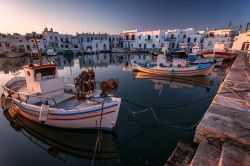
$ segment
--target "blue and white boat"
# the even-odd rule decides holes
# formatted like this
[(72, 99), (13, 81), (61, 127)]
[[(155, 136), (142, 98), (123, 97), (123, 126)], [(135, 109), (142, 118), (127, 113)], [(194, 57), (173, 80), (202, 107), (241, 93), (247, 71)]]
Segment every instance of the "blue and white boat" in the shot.
[(173, 62), (167, 62), (166, 57), (163, 55), (159, 55), (157, 61), (157, 63), (149, 63), (145, 64), (135, 63), (136, 69), (142, 72), (159, 75), (173, 76), (195, 76), (208, 75), (213, 69), (215, 65), (214, 63), (208, 63), (202, 64), (202, 63), (195, 65), (190, 64), (184, 59), (173, 59)]

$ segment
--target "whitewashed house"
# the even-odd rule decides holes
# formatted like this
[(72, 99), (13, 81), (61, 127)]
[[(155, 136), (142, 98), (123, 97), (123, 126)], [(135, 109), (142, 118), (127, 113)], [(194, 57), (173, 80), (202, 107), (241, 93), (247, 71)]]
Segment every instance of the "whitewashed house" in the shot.
[(127, 49), (131, 50), (129, 49), (133, 48), (133, 43), (135, 42), (135, 38), (137, 31), (137, 29), (133, 30), (123, 30), (122, 35), (121, 33), (123, 40), (122, 38), (123, 42), (123, 48)]
[(110, 50), (109, 40), (108, 42), (108, 40), (92, 40), (92, 51), (97, 52), (105, 52)]
[[(79, 52), (89, 52), (98, 51), (105, 51), (110, 50), (109, 45), (109, 43), (107, 46), (108, 39), (108, 35), (106, 33), (102, 34), (87, 33), (83, 33), (81, 34), (77, 34), (77, 36), (79, 44)], [(97, 41), (101, 41), (99, 42), (101, 46), (96, 45)], [(105, 46), (106, 44), (106, 48)], [(106, 50), (103, 50), (104, 49)]]
[(165, 41), (165, 31), (163, 30), (156, 30), (138, 31), (137, 30), (123, 31), (123, 48), (126, 48), (132, 50), (134, 49), (146, 51), (155, 50), (161, 50), (162, 47), (168, 47), (169, 43), (166, 39)]
[(0, 53), (8, 51), (12, 50), (11, 49), (10, 38), (10, 34), (0, 34)]
[(43, 32), (42, 33), (43, 37), (45, 40), (46, 44), (46, 48), (47, 50), (49, 49), (53, 49), (55, 51), (60, 51), (59, 45), (60, 39), (60, 34), (58, 32), (54, 32), (52, 28), (49, 31), (48, 28), (45, 28)]
[(232, 50), (236, 51), (237, 52), (246, 52), (250, 53), (250, 30), (247, 30), (241, 33), (237, 36), (234, 39), (233, 45), (232, 46)]
[(72, 40), (73, 36), (72, 35), (64, 34), (59, 34), (59, 48), (56, 50), (59, 52), (64, 52), (66, 50), (72, 50), (73, 46), (72, 45)]
[(233, 40), (233, 39), (235, 32), (233, 30), (229, 29), (220, 29), (218, 30), (213, 30), (208, 32), (208, 37), (204, 38), (203, 45), (203, 50), (206, 51), (210, 50), (214, 50), (216, 43), (219, 44), (223, 44), (225, 49), (227, 49), (231, 48)]

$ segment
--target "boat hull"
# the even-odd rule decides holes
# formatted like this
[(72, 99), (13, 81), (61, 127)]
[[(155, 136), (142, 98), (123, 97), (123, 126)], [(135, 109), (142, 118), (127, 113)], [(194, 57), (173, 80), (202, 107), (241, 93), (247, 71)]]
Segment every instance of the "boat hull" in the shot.
[(135, 64), (137, 68), (138, 71), (144, 72), (152, 74), (160, 75), (173, 76), (182, 76), (180, 77), (187, 76), (197, 76), (208, 75), (213, 69), (215, 65), (213, 64), (210, 65), (210, 66), (203, 69), (196, 69), (196, 66), (192, 67), (182, 68), (167, 68), (161, 67), (151, 68), (143, 67), (137, 64)]
[(24, 117), (35, 122), (44, 124), (50, 126), (62, 128), (76, 128), (74, 129), (81, 128), (87, 128), (89, 129), (94, 128), (92, 129), (98, 128), (110, 130), (115, 127), (119, 111), (121, 100), (120, 98), (115, 98), (115, 101), (107, 104), (105, 102), (103, 109), (101, 104), (91, 109), (85, 110), (76, 110), (78, 111), (70, 110), (65, 110), (54, 108), (49, 108), (49, 113), (46, 121), (42, 122), (39, 120), (39, 116), (41, 108), (42, 107), (38, 106), (19, 101), (18, 99), (13, 99), (13, 103), (19, 111), (20, 114)]
[(237, 54), (233, 53), (221, 52), (205, 52), (201, 54), (204, 56), (202, 57), (207, 58), (218, 58), (229, 59), (233, 59), (237, 57)]

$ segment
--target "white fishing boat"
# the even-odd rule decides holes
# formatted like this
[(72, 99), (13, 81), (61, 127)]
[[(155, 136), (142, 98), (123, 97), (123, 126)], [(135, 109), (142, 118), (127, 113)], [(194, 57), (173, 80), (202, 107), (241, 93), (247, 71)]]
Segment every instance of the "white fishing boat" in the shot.
[(115, 53), (124, 53), (128, 52), (128, 50), (124, 48), (112, 48), (112, 52)]
[(57, 54), (57, 52), (52, 48), (48, 48), (47, 51), (47, 55), (50, 56), (56, 56)]
[(100, 86), (102, 91), (96, 89), (95, 80), (95, 75), (93, 70), (85, 71), (75, 78), (75, 84), (66, 84), (63, 78), (58, 76), (57, 65), (53, 63), (49, 64), (42, 64), (40, 60), (40, 64), (31, 64), (23, 67), (24, 71), (25, 77), (16, 76), (3, 85), (3, 93), (1, 97), (1, 106), (5, 109), (9, 109), (12, 103), (20, 108), (19, 113), (24, 117), (38, 123), (42, 123), (49, 126), (64, 128), (92, 128), (111, 129), (115, 127), (121, 102), (121, 98), (113, 97), (110, 95), (112, 90), (117, 87), (117, 83), (112, 79), (102, 82)]
[(171, 77), (178, 76), (195, 76), (208, 75), (213, 69), (215, 65), (214, 63), (198, 64), (196, 65), (188, 64), (186, 60), (184, 59), (173, 59), (173, 62), (166, 62), (166, 57), (161, 55), (159, 55), (157, 60), (157, 64), (153, 63), (149, 63), (145, 64), (135, 63), (135, 65), (138, 71), (154, 74), (159, 75), (173, 76)]

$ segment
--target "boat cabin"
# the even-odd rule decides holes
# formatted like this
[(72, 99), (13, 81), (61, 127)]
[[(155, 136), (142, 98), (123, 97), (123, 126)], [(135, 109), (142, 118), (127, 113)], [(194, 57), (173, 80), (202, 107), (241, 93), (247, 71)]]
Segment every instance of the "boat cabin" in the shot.
[(58, 77), (57, 69), (57, 65), (55, 64), (38, 64), (40, 65), (34, 64), (35, 65), (31, 64), (32, 65), (24, 66), (25, 77), (27, 85), (27, 89), (30, 91), (33, 91), (34, 93), (38, 93), (47, 97), (51, 97), (65, 93), (64, 92), (64, 82), (63, 78)]

